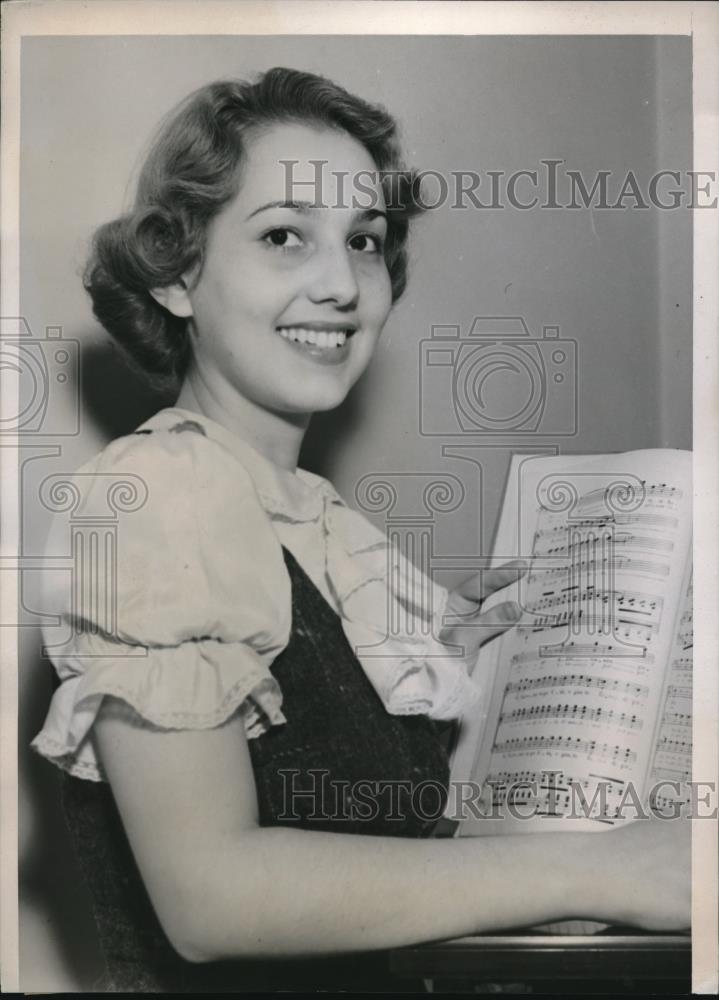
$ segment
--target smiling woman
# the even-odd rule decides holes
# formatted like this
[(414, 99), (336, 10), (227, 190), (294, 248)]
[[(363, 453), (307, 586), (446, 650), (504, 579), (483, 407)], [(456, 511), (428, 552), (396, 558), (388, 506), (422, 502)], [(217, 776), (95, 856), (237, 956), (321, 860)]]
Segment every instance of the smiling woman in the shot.
[[(304, 167), (317, 158), (336, 165), (348, 175), (374, 168), (373, 160), (361, 143), (336, 129), (282, 123), (248, 138), (239, 193), (209, 226), (202, 265), (172, 286), (153, 290), (154, 297), (175, 316), (191, 318), (192, 358), (179, 405), (202, 400), (210, 408), (207, 414), (219, 419), (222, 408), (235, 428), (251, 432), (256, 443), (265, 442), (271, 457), (294, 469), (300, 431), (313, 412), (337, 407), (368, 365), (392, 302), (391, 283), (384, 256), (387, 222), (385, 211), (364, 212), (347, 208), (315, 208), (276, 200), (285, 187), (283, 161), (293, 154)], [(292, 451), (283, 456), (272, 449), (284, 447), (286, 414), (294, 414), (298, 427)], [(338, 191), (328, 191), (334, 202)], [(380, 187), (376, 193), (384, 208)]]
[[(392, 552), (384, 536), (342, 501), (329, 482), (296, 467), (310, 415), (339, 406), (370, 361), (391, 306), (405, 288), (408, 221), (416, 211), (414, 176), (402, 169), (392, 117), (318, 76), (276, 68), (253, 82), (218, 82), (191, 95), (161, 130), (143, 171), (133, 212), (100, 228), (85, 279), (99, 320), (153, 379), (177, 383), (177, 404), (112, 444), (78, 472), (86, 488), (74, 516), (92, 518), (101, 512), (111, 477), (133, 477), (148, 493), (124, 530), (115, 573), (99, 577), (87, 608), (49, 577), (45, 606), (61, 616), (73, 638), (52, 656), (61, 681), (34, 748), (66, 771), (66, 813), (90, 887), (112, 990), (389, 989), (383, 948), (568, 916), (617, 919), (650, 927), (678, 927), (687, 923), (687, 836), (678, 824), (645, 823), (597, 837), (577, 835), (428, 840), (434, 823), (391, 797), (370, 815), (325, 800), (323, 788), (341, 789), (347, 800), (360, 785), (447, 788), (448, 765), (437, 722), (454, 719), (482, 696), (470, 672), (479, 644), (512, 626), (519, 610), (509, 602), (483, 612), (482, 599), (522, 575), (516, 564), (487, 573), (449, 594)], [(293, 161), (295, 187), (326, 163), (327, 189), (310, 203), (287, 196), (286, 162)], [(373, 178), (371, 208), (342, 203), (342, 177)], [(385, 187), (389, 175), (405, 193), (399, 204)], [(506, 892), (509, 878), (520, 881), (523, 893)], [(444, 626), (445, 615), (461, 616), (460, 625)]]

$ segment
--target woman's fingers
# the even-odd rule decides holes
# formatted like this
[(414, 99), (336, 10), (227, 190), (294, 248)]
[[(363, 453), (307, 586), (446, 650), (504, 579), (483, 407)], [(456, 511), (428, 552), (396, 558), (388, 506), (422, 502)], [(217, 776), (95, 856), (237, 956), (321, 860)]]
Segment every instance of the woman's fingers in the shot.
[(492, 638), (505, 632), (513, 626), (521, 619), (522, 609), (514, 602), (509, 601), (501, 603), (484, 613), (477, 613), (472, 617), (468, 617), (464, 623), (456, 625), (450, 627), (443, 636), (444, 641), (451, 643), (458, 643), (467, 645), (471, 648), (475, 648)]
[(481, 644), (513, 627), (521, 618), (522, 610), (518, 604), (510, 601), (499, 604), (477, 617), (474, 627), (477, 629), (479, 642)]
[(528, 570), (528, 563), (522, 559), (515, 559), (498, 567), (482, 571), (460, 585), (455, 592), (464, 598), (478, 603), (496, 591), (517, 582)]
[(442, 638), (445, 642), (463, 644), (474, 650), (487, 641), (505, 632), (520, 620), (522, 613), (520, 606), (514, 601), (501, 602), (485, 612), (480, 611), (481, 602), (489, 595), (518, 581), (528, 570), (528, 564), (520, 558), (498, 567), (484, 571), (471, 578), (450, 594), (444, 613), (450, 617), (456, 616), (455, 620), (443, 630)]

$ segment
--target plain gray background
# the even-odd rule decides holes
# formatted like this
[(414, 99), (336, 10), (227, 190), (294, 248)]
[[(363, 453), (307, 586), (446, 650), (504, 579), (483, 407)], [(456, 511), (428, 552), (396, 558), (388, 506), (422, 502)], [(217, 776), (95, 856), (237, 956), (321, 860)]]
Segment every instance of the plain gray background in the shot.
[[(21, 98), (21, 308), (36, 338), (50, 325), (82, 343), (82, 378), (54, 401), (56, 415), (80, 406), (80, 434), (66, 438), (39, 435), (25, 454), (23, 544), (26, 555), (39, 552), (48, 514), (36, 500), (39, 481), (48, 474), (73, 470), (117, 434), (128, 432), (163, 403), (127, 371), (92, 315), (79, 277), (93, 228), (118, 214), (131, 194), (131, 181), (157, 120), (192, 89), (213, 80), (283, 65), (322, 73), (370, 101), (382, 102), (400, 120), (408, 163), (437, 171), (541, 170), (541, 159), (560, 159), (590, 180), (603, 169), (621, 180), (630, 169), (647, 180), (655, 171), (691, 169), (691, 49), (688, 37), (306, 37), (294, 38), (171, 37), (35, 38), (23, 40)], [(688, 210), (454, 210), (448, 205), (420, 219), (412, 236), (410, 284), (387, 325), (371, 369), (342, 409), (316, 420), (305, 449), (305, 464), (330, 478), (351, 504), (358, 481), (369, 473), (453, 473), (467, 493), (462, 508), (436, 525), (442, 554), (488, 551), (509, 455), (537, 443), (574, 453), (691, 446), (691, 222)], [(420, 345), (436, 323), (468, 327), (475, 316), (523, 316), (535, 337), (549, 324), (577, 343), (578, 433), (574, 436), (427, 437), (419, 433)], [(27, 753), (27, 745), (41, 725), (50, 695), (50, 667), (39, 655), (39, 635), (29, 611), (21, 635), (21, 984), (25, 991), (90, 989), (99, 968), (87, 906), (59, 819), (56, 777), (51, 766)], [(36, 612), (35, 583), (29, 573), (24, 583), (24, 605)], [(464, 446), (463, 459), (442, 454), (446, 446)], [(444, 407), (444, 400), (429, 397), (426, 407)]]

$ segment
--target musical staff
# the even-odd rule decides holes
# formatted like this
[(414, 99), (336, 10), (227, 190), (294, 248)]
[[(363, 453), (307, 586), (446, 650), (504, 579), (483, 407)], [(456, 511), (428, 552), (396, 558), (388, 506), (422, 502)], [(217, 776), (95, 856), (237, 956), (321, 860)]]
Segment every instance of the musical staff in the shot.
[[(523, 807), (530, 803), (534, 804), (533, 815), (548, 818), (581, 817), (612, 825), (622, 814), (622, 809), (625, 805), (624, 796), (627, 785), (625, 780), (619, 776), (602, 774), (591, 771), (584, 775), (569, 773), (562, 769), (547, 771), (505, 769), (489, 773), (483, 795), (483, 804), (490, 805), (496, 814), (501, 807)], [(522, 815), (526, 817), (526, 812), (522, 808)]]
[(665, 712), (663, 718), (667, 725), (691, 728), (692, 722), (692, 713), (690, 712), (683, 713), (677, 712)]
[(578, 688), (624, 694), (640, 699), (647, 699), (650, 689), (645, 685), (641, 685), (615, 678), (610, 678), (587, 674), (565, 674), (549, 674), (534, 678), (523, 678), (517, 681), (510, 681), (505, 688), (506, 694), (552, 690), (556, 688)]
[[(591, 819), (610, 825), (619, 821), (627, 797), (649, 805), (649, 777), (672, 775), (681, 783), (691, 756), (691, 605), (677, 609), (678, 581), (683, 577), (689, 550), (691, 489), (687, 489), (686, 456), (679, 462), (681, 488), (657, 476), (638, 479), (630, 458), (618, 456), (616, 474), (605, 475), (601, 467), (613, 464), (614, 457), (566, 459), (568, 472), (560, 472), (561, 458), (515, 463), (520, 473), (527, 467), (527, 491), (537, 508), (520, 512), (519, 532), (501, 529), (497, 540), (510, 552), (532, 557), (529, 571), (516, 586), (523, 615), (519, 625), (498, 642), (495, 689), (476, 766), (491, 786), (490, 799), (527, 806), (519, 815), (575, 817), (577, 801), (600, 802)], [(638, 468), (659, 468), (659, 457), (641, 455)], [(516, 495), (526, 497), (522, 481)], [(672, 646), (679, 623), (677, 645)]]
[(611, 590), (602, 592), (595, 586), (589, 585), (582, 589), (577, 585), (569, 585), (558, 590), (554, 588), (542, 592), (539, 598), (527, 604), (526, 611), (534, 612), (564, 607), (569, 603), (598, 602), (604, 605), (614, 604), (618, 610), (626, 613), (657, 616), (661, 614), (663, 603), (661, 598), (652, 594)]
[(600, 721), (617, 728), (626, 728), (636, 730), (642, 728), (643, 722), (637, 715), (624, 712), (617, 712), (613, 709), (593, 708), (586, 705), (571, 704), (555, 705), (548, 704), (514, 709), (500, 715), (500, 723), (506, 722), (529, 721), (548, 719), (559, 719), (584, 723)]
[(686, 685), (670, 685), (667, 690), (667, 698), (672, 700), (677, 699), (685, 699), (691, 702), (692, 694), (692, 685), (684, 684)]
[[(671, 569), (670, 565), (666, 563), (661, 563), (624, 556), (618, 556), (612, 559), (607, 556), (599, 560), (588, 558), (575, 560), (572, 565), (572, 570), (576, 572), (593, 573), (609, 573), (610, 565), (614, 572), (621, 571), (637, 576), (663, 580), (668, 577)], [(527, 585), (548, 580), (568, 579), (571, 568), (565, 564), (532, 571), (527, 578)], [(539, 558), (538, 554), (533, 552), (533, 558)]]
[[(692, 773), (692, 682), (693, 660), (691, 652), (693, 645), (693, 594), (691, 580), (684, 599), (670, 662), (665, 697), (650, 776), (650, 789), (654, 806), (662, 810), (671, 810), (687, 805), (689, 801), (689, 783)], [(675, 783), (673, 788), (667, 787), (667, 782)]]
[(629, 747), (613, 746), (607, 742), (601, 743), (595, 740), (588, 740), (582, 737), (553, 736), (525, 736), (506, 739), (494, 745), (493, 752), (499, 754), (510, 754), (533, 753), (537, 751), (549, 751), (579, 755), (588, 759), (599, 759), (615, 762), (619, 760), (632, 764), (637, 758), (636, 752)]
[(656, 527), (666, 530), (673, 530), (677, 528), (679, 523), (677, 518), (670, 515), (642, 513), (624, 514), (615, 514), (614, 523), (618, 525), (637, 525), (655, 528)]
[[(594, 548), (601, 543), (601, 538), (597, 538), (593, 530), (587, 536), (570, 543), (566, 541), (545, 547), (537, 544), (547, 537), (546, 529), (535, 534), (535, 546), (534, 553), (535, 557), (571, 558), (584, 549)], [(622, 547), (640, 552), (663, 552), (672, 553), (675, 544), (669, 539), (658, 538), (653, 536), (639, 536), (627, 533), (612, 532), (609, 537), (614, 548)]]
[[(594, 517), (572, 518), (572, 526), (581, 529), (597, 529), (611, 525), (620, 526), (639, 526), (653, 529), (658, 528), (664, 531), (676, 529), (679, 523), (676, 517), (665, 514), (650, 513), (638, 511), (631, 513), (616, 512), (614, 515), (601, 518)], [(556, 537), (559, 533), (566, 535), (567, 525), (565, 520), (557, 518), (558, 522), (535, 532), (535, 539)]]
[[(553, 616), (538, 616), (531, 624), (533, 633), (575, 625), (585, 627), (589, 635), (599, 631), (606, 635), (606, 628), (599, 628), (600, 623), (603, 627), (606, 622), (605, 618), (597, 616), (589, 616), (581, 613), (575, 614), (569, 611)], [(649, 645), (654, 639), (658, 626), (654, 624), (637, 624), (621, 617), (616, 623), (613, 630), (614, 639), (637, 647)]]

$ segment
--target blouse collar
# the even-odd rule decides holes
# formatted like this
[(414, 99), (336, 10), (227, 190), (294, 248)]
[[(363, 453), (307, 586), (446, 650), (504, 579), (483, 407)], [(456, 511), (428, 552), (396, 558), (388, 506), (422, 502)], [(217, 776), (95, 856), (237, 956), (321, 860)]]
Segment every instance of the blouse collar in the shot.
[[(328, 481), (304, 470), (290, 471), (278, 467), (238, 436), (204, 415), (176, 407), (165, 409), (149, 420), (140, 430), (191, 430), (209, 437), (244, 466), (255, 486), (260, 503), (275, 523), (275, 530), (317, 586), (326, 593), (342, 619), (342, 627), (367, 676), (390, 714), (425, 714), (438, 719), (454, 718), (479, 697), (479, 690), (461, 659), (450, 655), (439, 637), (448, 592), (423, 574), (399, 552), (389, 545), (386, 535), (351, 508), (347, 506)], [(313, 529), (309, 545), (305, 532), (285, 531), (286, 526), (311, 522), (318, 527), (321, 545)], [(400, 625), (390, 637), (389, 619)]]
[(154, 430), (171, 430), (182, 424), (197, 425), (193, 428), (220, 445), (244, 466), (252, 479), (263, 507), (271, 514), (299, 522), (316, 520), (321, 517), (327, 502), (344, 506), (344, 502), (331, 484), (320, 476), (299, 468), (295, 473), (282, 468), (261, 454), (242, 438), (207, 416), (178, 407), (163, 409), (144, 424), (141, 429)]

